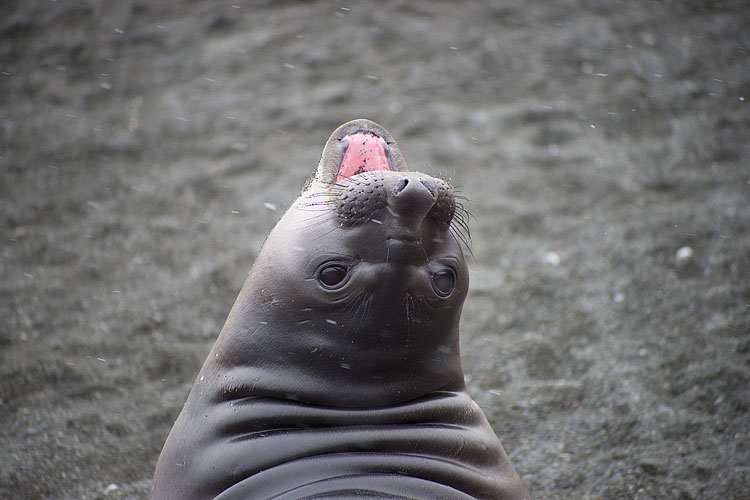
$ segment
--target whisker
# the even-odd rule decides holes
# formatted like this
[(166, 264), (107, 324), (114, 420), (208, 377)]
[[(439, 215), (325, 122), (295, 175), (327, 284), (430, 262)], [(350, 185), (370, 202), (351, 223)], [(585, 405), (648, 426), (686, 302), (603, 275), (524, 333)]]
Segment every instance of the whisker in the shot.
[(326, 212), (321, 212), (312, 215), (303, 221), (306, 225), (309, 221), (312, 224), (304, 226), (307, 228), (313, 228), (326, 222), (328, 218)]
[[(343, 318), (347, 320), (347, 326), (345, 334), (348, 335), (357, 319), (358, 314), (361, 308), (367, 297), (365, 292), (360, 292), (351, 302), (345, 309), (343, 314)], [(359, 323), (361, 326), (361, 317)]]
[(340, 181), (336, 182), (332, 187), (341, 189), (349, 187), (351, 185), (360, 185), (364, 183), (363, 181), (367, 180), (374, 176), (369, 172), (363, 172), (357, 175), (358, 178), (350, 177), (345, 178)]
[(453, 229), (452, 228), (449, 232), (459, 246), (461, 246), (466, 249), (473, 259), (476, 260), (476, 258), (471, 248), (470, 243), (466, 240), (465, 235), (458, 231)]
[(476, 223), (476, 220), (472, 214), (460, 203), (456, 203), (456, 207), (454, 215), (454, 218), (457, 222), (465, 231), (469, 238), (470, 239), (468, 220), (469, 217), (473, 218)]
[(473, 216), (460, 202), (455, 203), (456, 210), (449, 226), (449, 232), (457, 243), (458, 244), (466, 249), (473, 259), (476, 259), (471, 248), (471, 239), (470, 230), (468, 222), (469, 217), (474, 218)]
[(327, 194), (324, 196), (309, 196), (299, 203), (299, 205), (304, 205), (327, 204), (335, 204), (338, 198), (338, 196)]
[[(314, 238), (313, 239), (313, 240), (317, 240), (323, 238), (324, 238), (333, 232), (339, 229), (340, 229), (340, 225), (336, 225), (328, 231)], [(323, 224), (326, 223), (326, 220), (323, 220), (313, 225), (307, 227), (312, 228)]]
[(460, 202), (456, 203), (457, 210), (461, 213), (463, 217), (467, 217), (467, 216), (474, 220), (476, 222), (478, 222), (476, 218), (469, 210), (465, 208), (464, 204)]
[[(363, 325), (369, 316), (370, 304), (372, 300), (372, 296), (363, 291), (352, 302), (345, 312), (344, 317), (350, 317), (350, 321), (347, 321), (346, 335), (353, 331), (356, 333), (361, 331)], [(354, 326), (356, 323), (356, 329)]]
[(426, 317), (426, 313), (425, 313), (423, 308), (425, 301), (424, 297), (420, 296), (414, 301), (413, 308), (413, 324), (421, 323), (422, 318)]
[(317, 192), (319, 193), (314, 193), (306, 195), (303, 199), (306, 200), (317, 200), (321, 199), (328, 200), (336, 200), (338, 193), (332, 193), (328, 192), (324, 193)]
[(322, 204), (307, 204), (305, 205), (299, 205), (298, 207), (301, 211), (318, 212), (330, 212), (332, 209), (332, 203), (329, 207)]
[[(364, 307), (362, 315), (360, 316), (360, 320), (358, 326), (358, 331), (360, 331), (364, 322), (368, 317), (370, 312), (373, 298), (372, 295), (367, 295), (362, 302), (362, 304)], [(357, 311), (359, 313), (359, 307)]]
[(405, 297), (406, 322), (408, 326), (412, 325), (414, 322), (414, 301), (413, 296), (408, 292)]
[(462, 239), (467, 242), (467, 244), (471, 242), (471, 237), (469, 228), (467, 224), (462, 219), (456, 219), (455, 224), (451, 224), (451, 229), (455, 231), (462, 236)]

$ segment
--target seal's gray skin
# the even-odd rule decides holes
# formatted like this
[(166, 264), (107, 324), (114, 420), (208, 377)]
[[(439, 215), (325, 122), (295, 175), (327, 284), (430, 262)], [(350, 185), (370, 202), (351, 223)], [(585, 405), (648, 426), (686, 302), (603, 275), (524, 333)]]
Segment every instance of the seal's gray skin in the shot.
[[(328, 140), (316, 177), (270, 233), (166, 442), (157, 465), (151, 495), (152, 500), (365, 498), (442, 499), (525, 499), (529, 496), (481, 411), (465, 391), (458, 341), (459, 316), (468, 287), (468, 272), (461, 248), (450, 226), (456, 207), (452, 188), (445, 182), (408, 169), (394, 141), (382, 127), (364, 119), (342, 125)], [(349, 139), (359, 131), (381, 138), (389, 170), (367, 171), (335, 182)]]

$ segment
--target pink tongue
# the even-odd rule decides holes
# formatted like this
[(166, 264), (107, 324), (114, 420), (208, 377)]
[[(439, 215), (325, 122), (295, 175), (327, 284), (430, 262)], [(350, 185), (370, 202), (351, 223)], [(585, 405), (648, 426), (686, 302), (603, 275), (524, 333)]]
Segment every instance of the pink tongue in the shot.
[(349, 142), (348, 147), (341, 162), (337, 179), (337, 183), (341, 180), (363, 172), (377, 170), (391, 170), (387, 158), (385, 150), (385, 141), (381, 138), (366, 132), (357, 132), (346, 136)]

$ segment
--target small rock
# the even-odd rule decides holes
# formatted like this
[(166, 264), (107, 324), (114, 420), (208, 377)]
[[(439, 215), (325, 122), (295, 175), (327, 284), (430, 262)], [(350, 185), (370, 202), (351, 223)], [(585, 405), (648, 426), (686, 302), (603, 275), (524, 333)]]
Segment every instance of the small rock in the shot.
[(664, 473), (663, 469), (660, 464), (655, 461), (651, 460), (644, 460), (639, 463), (640, 468), (645, 474), (652, 475), (663, 475)]
[(561, 259), (558, 253), (553, 251), (549, 251), (544, 255), (544, 259), (545, 263), (553, 267), (557, 267), (561, 264)]
[(103, 489), (103, 492), (105, 495), (113, 492), (119, 489), (119, 487), (117, 484), (113, 483), (111, 483)]
[(678, 265), (683, 265), (690, 261), (690, 260), (694, 254), (694, 250), (689, 246), (685, 246), (678, 249), (675, 254), (675, 258)]

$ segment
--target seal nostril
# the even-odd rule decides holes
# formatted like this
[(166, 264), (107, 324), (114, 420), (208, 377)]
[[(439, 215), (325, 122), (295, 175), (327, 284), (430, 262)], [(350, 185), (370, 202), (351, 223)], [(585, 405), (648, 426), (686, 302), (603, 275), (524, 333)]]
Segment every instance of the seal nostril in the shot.
[(409, 183), (409, 179), (407, 178), (402, 178), (397, 185), (395, 189), (394, 194), (398, 195), (400, 193), (406, 188)]
[(421, 178), (423, 179), (420, 179), (420, 183), (431, 193), (433, 197), (437, 198), (437, 192), (436, 188), (432, 182), (430, 180)]

